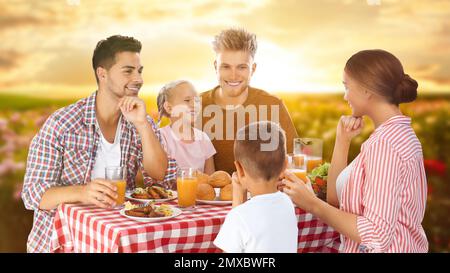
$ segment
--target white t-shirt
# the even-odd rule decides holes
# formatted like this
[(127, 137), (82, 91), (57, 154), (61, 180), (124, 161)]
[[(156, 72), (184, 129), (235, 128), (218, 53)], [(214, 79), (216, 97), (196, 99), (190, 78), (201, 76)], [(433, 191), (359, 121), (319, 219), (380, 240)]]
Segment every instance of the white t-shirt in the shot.
[(228, 213), (219, 233), (214, 241), (215, 245), (224, 251), (230, 253), (296, 253), (298, 248), (298, 222), (294, 206), (290, 198), (285, 193), (279, 192), (274, 193), (254, 196), (248, 201), (234, 208)]
[(353, 168), (353, 160), (338, 176), (336, 180), (336, 189), (337, 197), (340, 205), (342, 203), (341, 194), (342, 196), (342, 191), (349, 179), (350, 173)]
[(100, 135), (100, 139), (99, 144), (97, 148), (96, 157), (92, 171), (91, 175), (91, 179), (100, 178), (105, 178), (105, 167), (110, 166), (120, 166), (121, 154), (120, 142), (121, 136), (121, 117), (118, 123), (114, 141), (114, 143), (109, 143), (105, 138), (99, 129)]
[[(350, 174), (353, 168), (353, 160), (338, 176), (336, 180), (336, 191), (339, 204), (339, 207), (342, 203), (342, 192), (349, 179)], [(345, 241), (343, 236), (341, 233), (340, 237), (341, 243), (340, 247), (339, 252), (343, 252), (344, 250), (344, 243)]]

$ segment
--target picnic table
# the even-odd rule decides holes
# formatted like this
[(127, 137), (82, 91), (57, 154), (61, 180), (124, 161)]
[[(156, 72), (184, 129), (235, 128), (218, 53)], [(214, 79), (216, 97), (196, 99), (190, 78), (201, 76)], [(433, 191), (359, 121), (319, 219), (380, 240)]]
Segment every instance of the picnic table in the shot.
[[(51, 251), (67, 253), (128, 253), (145, 252), (168, 253), (190, 252), (199, 253), (218, 253), (222, 252), (213, 243), (227, 214), (232, 209), (231, 205), (219, 206), (203, 204), (198, 206), (192, 211), (185, 211), (180, 215), (162, 222), (139, 222), (121, 215), (118, 209), (104, 209), (96, 207), (71, 204), (61, 204), (57, 209), (51, 241)], [(298, 238), (298, 252), (338, 252), (340, 245), (339, 233), (311, 214), (296, 207), (299, 233)], [(166, 203), (176, 207), (176, 201)]]

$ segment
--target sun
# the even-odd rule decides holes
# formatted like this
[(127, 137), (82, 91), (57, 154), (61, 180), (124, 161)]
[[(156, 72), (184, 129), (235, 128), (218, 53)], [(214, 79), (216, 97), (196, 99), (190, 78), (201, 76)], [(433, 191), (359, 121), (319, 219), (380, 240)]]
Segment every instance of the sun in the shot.
[(267, 40), (260, 40), (258, 50), (254, 61), (258, 64), (251, 83), (252, 86), (262, 88), (268, 91), (275, 92), (287, 92), (289, 93), (314, 91), (315, 92), (325, 92), (330, 90), (330, 86), (324, 85), (311, 80), (314, 79), (320, 79), (327, 76), (318, 71), (310, 64), (307, 56), (303, 52), (290, 50), (280, 47), (272, 42)]

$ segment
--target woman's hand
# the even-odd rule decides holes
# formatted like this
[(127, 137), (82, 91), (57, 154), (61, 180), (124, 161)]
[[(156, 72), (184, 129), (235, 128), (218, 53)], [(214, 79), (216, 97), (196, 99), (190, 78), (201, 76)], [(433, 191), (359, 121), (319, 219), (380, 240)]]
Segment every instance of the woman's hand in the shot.
[(307, 183), (300, 179), (289, 171), (285, 171), (285, 177), (283, 180), (284, 187), (283, 190), (292, 200), (298, 207), (310, 213), (315, 204), (319, 200), (315, 195), (310, 182), (309, 178)]
[(337, 126), (336, 139), (345, 141), (350, 142), (352, 138), (360, 134), (364, 126), (364, 123), (362, 117), (345, 116), (341, 116)]

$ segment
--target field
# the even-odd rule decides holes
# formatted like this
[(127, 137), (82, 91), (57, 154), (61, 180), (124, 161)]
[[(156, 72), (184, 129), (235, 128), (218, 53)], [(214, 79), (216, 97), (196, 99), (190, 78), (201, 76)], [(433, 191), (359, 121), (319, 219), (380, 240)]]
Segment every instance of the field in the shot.
[[(32, 225), (32, 212), (25, 210), (20, 195), (28, 150), (29, 143), (49, 115), (57, 109), (70, 103), (75, 100), (50, 100), (8, 95), (0, 95), (0, 230), (0, 252), (26, 252), (26, 240)], [(413, 127), (422, 144), (428, 182), (428, 191), (427, 208), (423, 224), (430, 244), (430, 252), (450, 252), (450, 222), (448, 213), (450, 209), (450, 186), (448, 176), (448, 169), (450, 165), (450, 95), (436, 95), (419, 98), (416, 102), (402, 106), (403, 113), (412, 117)], [(286, 95), (280, 94), (286, 104), (300, 136), (305, 137), (317, 137), (324, 140), (324, 159), (329, 162), (333, 148), (336, 124), (341, 114), (349, 114), (350, 110), (342, 96), (328, 95)], [(356, 137), (352, 143), (350, 154), (350, 161), (359, 153), (360, 145), (368, 138), (373, 129), (373, 125), (366, 119), (366, 126), (360, 136)], [(155, 98), (146, 98), (149, 113), (156, 119)]]

